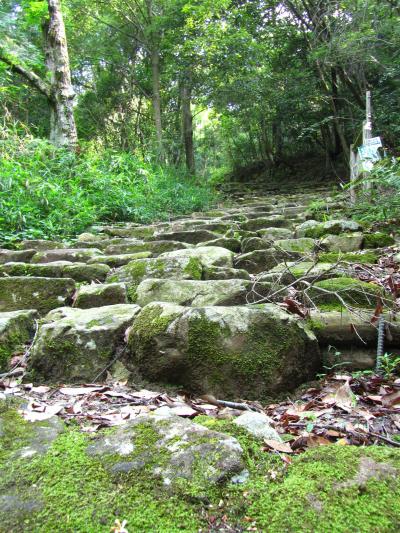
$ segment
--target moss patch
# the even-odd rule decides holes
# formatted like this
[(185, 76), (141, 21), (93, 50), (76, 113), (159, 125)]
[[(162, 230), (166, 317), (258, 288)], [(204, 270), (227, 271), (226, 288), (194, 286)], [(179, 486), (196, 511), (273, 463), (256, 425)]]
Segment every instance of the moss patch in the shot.
[(372, 251), (362, 253), (358, 253), (346, 252), (348, 253), (332, 252), (322, 253), (318, 255), (319, 260), (323, 263), (331, 263), (335, 264), (338, 260), (349, 262), (367, 264), (373, 264), (377, 262), (378, 258), (378, 254)]
[[(338, 278), (334, 278), (318, 282), (317, 281), (309, 292), (310, 297), (314, 300), (317, 305), (322, 306), (329, 307), (329, 311), (342, 307), (342, 303), (335, 293), (337, 293), (343, 301), (352, 306), (361, 307), (371, 307), (375, 306), (377, 297), (385, 297), (385, 293), (382, 288), (371, 283), (367, 283), (356, 279), (342, 277)], [(323, 291), (331, 291), (329, 293)]]
[(391, 236), (385, 233), (379, 232), (368, 234), (364, 235), (364, 248), (379, 248), (393, 245), (396, 241)]

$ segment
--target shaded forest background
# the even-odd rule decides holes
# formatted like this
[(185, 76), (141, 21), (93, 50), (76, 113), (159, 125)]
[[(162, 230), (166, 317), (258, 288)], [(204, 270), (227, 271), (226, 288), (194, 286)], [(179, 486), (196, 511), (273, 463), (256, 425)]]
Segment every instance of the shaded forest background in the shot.
[[(145, 220), (204, 206), (212, 200), (212, 186), (228, 174), (250, 169), (286, 167), (293, 170), (297, 162), (315, 156), (325, 170), (348, 160), (350, 144), (361, 144), (361, 127), (365, 112), (365, 90), (373, 91), (374, 131), (381, 136), (390, 155), (398, 155), (400, 124), (400, 7), (396, 0), (68, 0), (61, 2), (68, 46), (78, 144), (58, 149), (42, 139), (50, 138), (50, 101), (32, 80), (32, 75), (46, 83), (50, 82), (44, 37), (49, 14), (47, 0), (0, 0), (0, 106), (1, 122), (0, 231), (3, 239), (13, 240), (16, 234), (29, 237), (55, 233), (69, 235), (98, 219)], [(51, 207), (61, 194), (71, 204), (64, 216)]]

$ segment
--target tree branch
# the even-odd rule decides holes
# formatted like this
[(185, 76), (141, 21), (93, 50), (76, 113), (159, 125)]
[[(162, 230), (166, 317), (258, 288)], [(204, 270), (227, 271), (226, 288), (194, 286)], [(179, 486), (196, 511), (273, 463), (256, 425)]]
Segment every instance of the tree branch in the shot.
[(51, 100), (51, 90), (49, 85), (45, 82), (37, 75), (32, 71), (27, 69), (19, 64), (2, 49), (0, 47), (0, 61), (1, 61), (8, 65), (13, 72), (18, 74), (25, 78), (29, 83), (48, 99)]

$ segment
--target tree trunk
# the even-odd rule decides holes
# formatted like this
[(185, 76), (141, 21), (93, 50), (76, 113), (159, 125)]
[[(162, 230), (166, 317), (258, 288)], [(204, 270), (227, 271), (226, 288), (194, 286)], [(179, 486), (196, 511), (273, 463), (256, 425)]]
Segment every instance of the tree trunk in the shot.
[(46, 65), (50, 75), (50, 94), (49, 103), (51, 111), (50, 126), (50, 141), (59, 146), (74, 149), (77, 142), (77, 132), (73, 112), (73, 102), (75, 95), (71, 82), (70, 67), (67, 44), (65, 29), (59, 0), (48, 0), (49, 19), (44, 22), (43, 27), (45, 38), (45, 49)]
[(185, 76), (185, 78), (182, 82), (181, 87), (182, 113), (182, 132), (185, 151), (185, 155), (186, 167), (191, 174), (195, 174), (194, 142), (193, 141), (193, 118), (191, 110), (191, 95), (190, 76)]
[(152, 49), (151, 52), (152, 84), (152, 99), (154, 119), (156, 133), (157, 151), (157, 156), (160, 162), (164, 162), (165, 158), (164, 154), (162, 124), (161, 107), (160, 84), (160, 62), (159, 51), (156, 49)]

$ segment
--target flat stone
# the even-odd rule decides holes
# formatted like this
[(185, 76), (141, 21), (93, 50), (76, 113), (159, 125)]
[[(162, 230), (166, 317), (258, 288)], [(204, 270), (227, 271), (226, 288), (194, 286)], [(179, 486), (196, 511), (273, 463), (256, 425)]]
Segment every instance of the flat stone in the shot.
[(24, 240), (18, 243), (18, 248), (24, 250), (32, 250), (39, 251), (52, 249), (63, 248), (65, 247), (64, 243), (58, 241), (41, 239), (33, 239), (31, 240)]
[(234, 262), (235, 268), (244, 269), (253, 274), (257, 274), (272, 269), (283, 261), (292, 261), (301, 257), (302, 254), (295, 252), (287, 252), (282, 250), (278, 250), (274, 248), (270, 248), (265, 250), (257, 250), (236, 256)]
[(64, 307), (55, 310), (47, 315), (40, 327), (31, 352), (26, 381), (33, 380), (37, 382), (55, 383), (64, 382), (93, 382), (97, 376), (105, 371), (117, 352), (123, 348), (125, 332), (132, 324), (140, 309), (137, 305), (120, 304), (88, 309), (81, 309)]
[(123, 283), (109, 283), (105, 284), (93, 284), (80, 286), (74, 297), (73, 307), (84, 309), (88, 308), (99, 307), (118, 304), (127, 304), (128, 302), (126, 285)]
[(282, 443), (281, 437), (273, 427), (273, 420), (263, 413), (247, 411), (233, 420), (233, 423), (242, 428), (252, 435), (257, 438), (274, 440)]
[(222, 237), (220, 238), (209, 241), (203, 242), (197, 245), (198, 246), (215, 246), (224, 248), (236, 253), (240, 252), (241, 246), (240, 240), (233, 238)]
[(241, 224), (241, 228), (245, 230), (252, 231), (258, 231), (262, 229), (273, 227), (284, 227), (289, 228), (293, 225), (287, 218), (282, 215), (272, 215), (274, 216), (255, 218)]
[(285, 228), (281, 228), (271, 227), (270, 228), (266, 228), (259, 230), (258, 231), (259, 236), (264, 239), (268, 241), (273, 241), (276, 239), (287, 239), (292, 237), (293, 235), (293, 231), (289, 229)]
[[(244, 466), (242, 458), (243, 450), (235, 438), (226, 434), (210, 430), (198, 424), (174, 415), (140, 415), (139, 416), (111, 433), (109, 432), (87, 448), (87, 453), (103, 461), (105, 468), (117, 476), (135, 470), (139, 476), (144, 471), (162, 482), (162, 486), (170, 492), (181, 494), (201, 496), (211, 486), (218, 486), (229, 481), (234, 475), (243, 472)], [(151, 433), (152, 441), (148, 440)]]
[(251, 279), (250, 275), (246, 270), (233, 268), (221, 267), (211, 266), (203, 269), (203, 280), (221, 280), (238, 279), (249, 280)]
[(32, 257), (31, 262), (34, 263), (48, 263), (56, 261), (86, 262), (93, 257), (101, 255), (102, 253), (99, 249), (93, 248), (88, 249), (68, 248), (62, 249), (46, 250), (38, 252)]
[(27, 309), (36, 309), (42, 315), (55, 308), (71, 303), (73, 294), (75, 291), (75, 283), (73, 279), (65, 278), (26, 277), (5, 277), (0, 279), (0, 311), (11, 311)]

